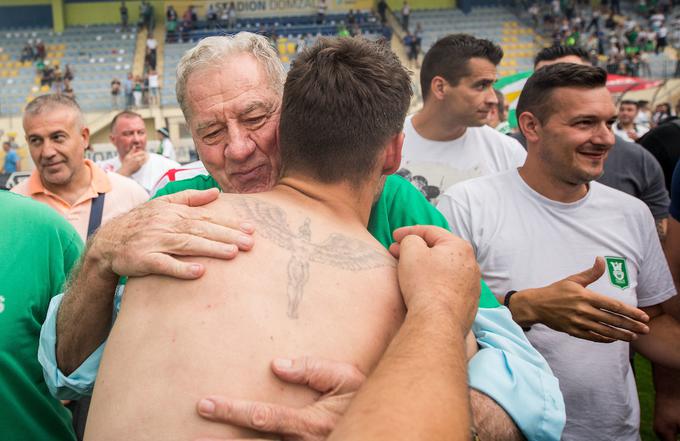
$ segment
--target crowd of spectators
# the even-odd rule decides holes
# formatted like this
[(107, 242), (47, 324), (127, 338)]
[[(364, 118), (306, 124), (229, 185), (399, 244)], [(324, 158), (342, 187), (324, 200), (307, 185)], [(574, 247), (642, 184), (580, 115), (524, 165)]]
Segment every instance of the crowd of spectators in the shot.
[[(650, 55), (663, 53), (669, 47), (677, 48), (680, 43), (680, 15), (672, 16), (669, 0), (660, 0), (649, 3), (643, 0), (637, 3), (636, 9), (623, 15), (618, 1), (604, 2), (598, 6), (591, 6), (589, 2), (584, 2), (573, 0), (554, 0), (544, 4), (535, 3), (528, 7), (528, 11), (535, 28), (550, 36), (554, 45), (577, 46), (586, 48), (594, 65), (605, 68), (608, 73), (623, 75), (651, 77)], [(680, 70), (676, 67), (674, 76), (680, 76)]]

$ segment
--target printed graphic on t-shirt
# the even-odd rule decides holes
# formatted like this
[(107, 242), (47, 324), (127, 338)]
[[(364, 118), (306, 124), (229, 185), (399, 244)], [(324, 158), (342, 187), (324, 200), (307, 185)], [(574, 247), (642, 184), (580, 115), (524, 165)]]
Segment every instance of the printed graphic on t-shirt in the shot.
[(627, 270), (626, 259), (622, 257), (605, 256), (610, 281), (612, 285), (621, 289), (625, 289), (629, 287), (629, 280)]

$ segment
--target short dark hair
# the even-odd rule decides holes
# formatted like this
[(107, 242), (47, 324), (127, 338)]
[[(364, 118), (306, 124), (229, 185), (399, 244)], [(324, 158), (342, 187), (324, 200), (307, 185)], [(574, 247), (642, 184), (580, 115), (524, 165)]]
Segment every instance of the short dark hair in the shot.
[(143, 120), (143, 117), (139, 114), (135, 112), (128, 110), (124, 110), (115, 115), (111, 122), (110, 127), (110, 132), (113, 132), (115, 126), (118, 119), (122, 117), (127, 118), (139, 118)]
[(58, 106), (68, 107), (76, 114), (77, 122), (80, 128), (85, 127), (85, 119), (82, 111), (75, 99), (67, 95), (51, 93), (39, 96), (35, 98), (27, 104), (24, 110), (24, 114), (35, 116), (41, 113), (46, 109)]
[(489, 40), (477, 38), (467, 34), (450, 34), (437, 41), (426, 54), (421, 67), (420, 80), (423, 102), (429, 95), (431, 82), (436, 75), (444, 78), (453, 86), (457, 85), (462, 77), (469, 75), (469, 67), (468, 63), (471, 58), (481, 58), (486, 59), (495, 65), (499, 64), (503, 56), (503, 49)]
[(639, 107), (639, 103), (636, 101), (627, 99), (619, 102), (619, 106), (624, 105), (633, 105), (637, 108)]
[(602, 68), (571, 63), (559, 63), (552, 65), (546, 66), (536, 71), (527, 81), (518, 100), (516, 111), (518, 118), (525, 112), (530, 112), (542, 123), (546, 121), (553, 112), (551, 104), (553, 91), (558, 88), (573, 87), (571, 88), (594, 89), (606, 86), (607, 73)]
[(586, 63), (590, 63), (590, 57), (585, 49), (575, 46), (571, 46), (555, 45), (555, 46), (544, 48), (537, 53), (534, 60), (534, 68), (539, 62), (546, 61), (553, 61), (560, 58), (568, 56), (577, 56)]
[(284, 88), (279, 129), (279, 140), (284, 176), (294, 171), (303, 173), (325, 183), (350, 182), (357, 185), (365, 180), (369, 171), (375, 166), (377, 155), (391, 137), (401, 133), (412, 94), (412, 87), (408, 72), (390, 49), (362, 38), (346, 38), (320, 38), (316, 44), (302, 52), (296, 59), (288, 74)]

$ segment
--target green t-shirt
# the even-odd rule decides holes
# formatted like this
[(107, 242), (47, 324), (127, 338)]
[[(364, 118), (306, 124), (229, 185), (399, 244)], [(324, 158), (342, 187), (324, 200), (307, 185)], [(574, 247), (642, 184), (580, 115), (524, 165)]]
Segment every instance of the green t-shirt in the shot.
[(2, 253), (0, 264), (0, 439), (5, 440), (76, 440), (72, 429), (70, 412), (57, 400), (51, 396), (46, 386), (37, 356), (40, 331), (52, 297), (62, 291), (62, 286), (68, 274), (82, 252), (83, 244), (78, 234), (70, 224), (51, 208), (25, 197), (0, 190), (0, 249)]
[[(434, 225), (449, 229), (448, 223), (442, 214), (426, 200), (424, 196), (409, 182), (397, 175), (390, 175), (387, 179), (380, 198), (373, 207), (368, 225), (369, 232), (386, 248), (394, 241), (392, 237), (393, 231), (401, 227), (416, 225)], [(204, 190), (212, 188), (219, 188), (218, 184), (210, 175), (201, 175), (189, 179), (171, 182), (157, 192), (154, 197), (166, 195), (189, 189)], [(479, 307), (490, 308), (498, 307), (499, 303), (483, 280)]]

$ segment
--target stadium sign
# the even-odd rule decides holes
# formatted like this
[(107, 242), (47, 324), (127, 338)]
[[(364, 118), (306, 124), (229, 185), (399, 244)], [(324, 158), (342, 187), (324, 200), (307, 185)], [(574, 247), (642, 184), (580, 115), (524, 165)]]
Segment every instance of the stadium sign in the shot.
[[(318, 5), (317, 0), (235, 0), (234, 4), (237, 14), (237, 18), (269, 17), (288, 15), (299, 15), (316, 14)], [(370, 10), (373, 4), (371, 0), (332, 0), (327, 3), (327, 14), (348, 12), (349, 9), (360, 10)], [(166, 9), (171, 4), (180, 16), (189, 6), (193, 6), (196, 12), (199, 17), (204, 17), (210, 4), (215, 4), (220, 2), (211, 1), (189, 0), (170, 0), (165, 2)], [(226, 1), (227, 4), (231, 2)]]

